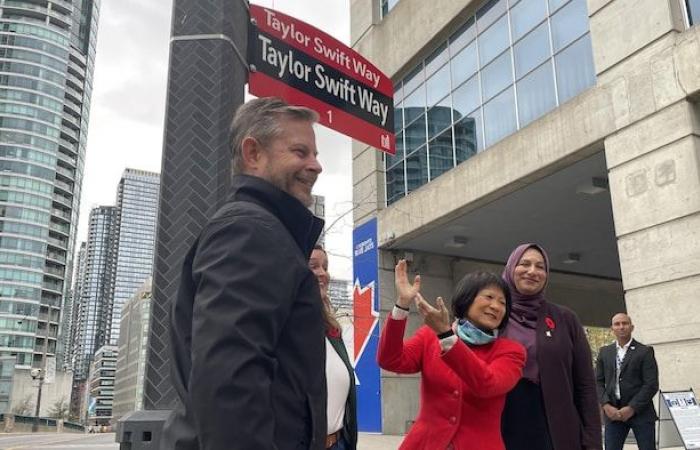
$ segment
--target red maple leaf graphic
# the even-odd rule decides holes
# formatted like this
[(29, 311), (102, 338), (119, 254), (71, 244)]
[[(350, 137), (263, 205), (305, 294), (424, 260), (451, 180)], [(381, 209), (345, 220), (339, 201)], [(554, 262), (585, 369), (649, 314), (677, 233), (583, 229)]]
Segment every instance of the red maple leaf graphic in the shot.
[(353, 290), (354, 320), (354, 360), (357, 362), (366, 342), (369, 338), (370, 333), (377, 318), (376, 314), (373, 310), (373, 297), (374, 287), (373, 283), (361, 289), (358, 282), (356, 283)]

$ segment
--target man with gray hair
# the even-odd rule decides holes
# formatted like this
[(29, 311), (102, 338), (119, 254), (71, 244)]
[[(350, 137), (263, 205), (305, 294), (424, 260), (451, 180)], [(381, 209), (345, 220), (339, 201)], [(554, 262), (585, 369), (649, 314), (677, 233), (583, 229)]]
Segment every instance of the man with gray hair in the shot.
[(233, 180), (230, 198), (204, 228), (185, 258), (178, 292), (171, 309), (172, 379), (181, 401), (164, 426), (161, 449), (175, 450), (296, 449), (325, 449), (326, 426), (325, 341), (321, 301), (317, 281), (306, 263), (323, 227), (323, 221), (313, 216), (307, 208), (312, 203), (311, 190), (322, 169), (318, 161), (313, 124), (319, 119), (315, 112), (306, 108), (291, 106), (276, 98), (262, 98), (248, 102), (237, 110), (231, 129)]

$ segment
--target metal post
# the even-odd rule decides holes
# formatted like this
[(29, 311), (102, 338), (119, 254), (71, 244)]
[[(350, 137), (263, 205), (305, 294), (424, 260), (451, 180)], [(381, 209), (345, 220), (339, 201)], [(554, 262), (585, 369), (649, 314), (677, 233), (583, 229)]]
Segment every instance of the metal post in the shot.
[(42, 388), (44, 380), (44, 372), (40, 369), (38, 369), (39, 373), (37, 378), (38, 380), (38, 390), (34, 421), (32, 427), (32, 432), (38, 432), (39, 428), (39, 421), (40, 409), (42, 393)]
[[(38, 390), (34, 421), (32, 428), (32, 432), (38, 432), (39, 424), (40, 407), (42, 392), (42, 388), (46, 373), (47, 361), (49, 330), (49, 322), (47, 319), (44, 337), (44, 342), (42, 360), (43, 368), (35, 368), (30, 370), (30, 376), (34, 379), (38, 379)], [(49, 318), (50, 316), (50, 306), (49, 308)]]
[(153, 284), (153, 292), (144, 391), (144, 410), (128, 414), (117, 423), (117, 439), (123, 449), (158, 448), (163, 420), (176, 404), (177, 398), (170, 381), (168, 319), (171, 300), (176, 294), (182, 262), (187, 251), (206, 221), (226, 199), (230, 185), (231, 169), (231, 153), (228, 141), (228, 129), (235, 109), (243, 103), (247, 72), (245, 61), (249, 17), (247, 1), (243, 0), (174, 0), (163, 154)]

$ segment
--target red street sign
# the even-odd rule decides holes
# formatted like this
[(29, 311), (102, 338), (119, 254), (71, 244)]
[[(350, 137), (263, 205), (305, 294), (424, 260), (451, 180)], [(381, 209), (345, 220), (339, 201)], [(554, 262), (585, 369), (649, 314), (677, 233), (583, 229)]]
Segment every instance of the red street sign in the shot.
[(395, 154), (395, 145), (393, 99), (393, 84), (389, 78), (358, 53), (334, 38), (303, 22), (274, 10), (256, 5), (250, 5), (251, 23), (248, 40), (248, 61), (251, 66), (249, 77), (249, 92), (259, 97), (272, 96), (281, 97), (289, 103), (309, 107), (319, 113), (321, 124), (391, 154)]

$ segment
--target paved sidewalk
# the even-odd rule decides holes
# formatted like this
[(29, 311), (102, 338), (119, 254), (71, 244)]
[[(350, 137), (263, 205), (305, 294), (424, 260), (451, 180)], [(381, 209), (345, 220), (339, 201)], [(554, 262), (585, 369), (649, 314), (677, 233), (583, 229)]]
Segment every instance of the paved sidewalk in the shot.
[[(362, 433), (359, 434), (359, 435), (359, 441), (358, 450), (394, 450), (398, 448), (404, 436), (398, 436)], [(625, 445), (624, 450), (637, 450), (637, 445)], [(673, 450), (672, 448), (667, 450)]]
[(359, 433), (358, 444), (358, 450), (392, 450), (398, 448), (404, 436), (397, 436), (363, 433)]

